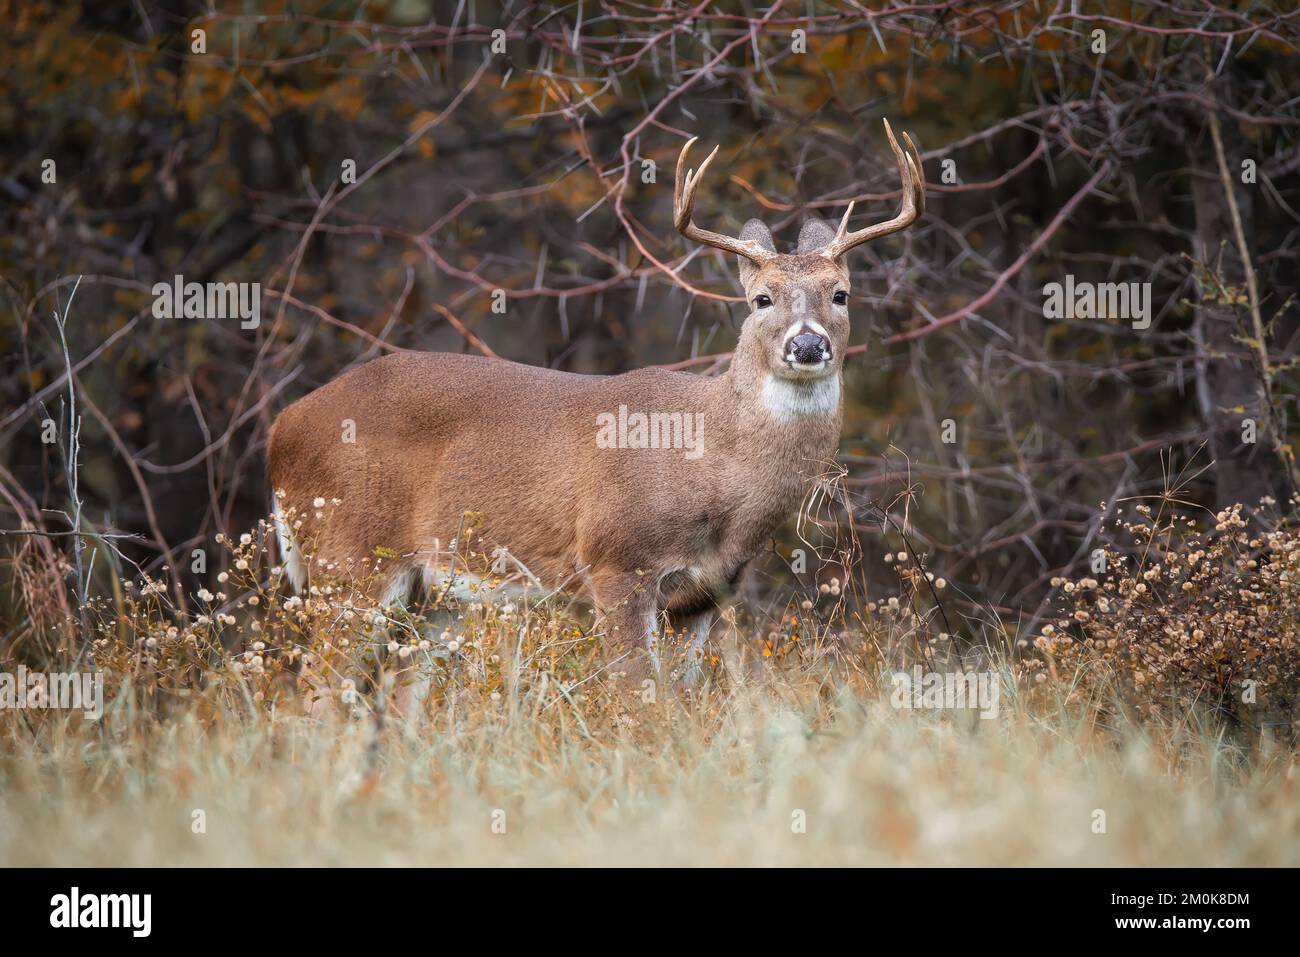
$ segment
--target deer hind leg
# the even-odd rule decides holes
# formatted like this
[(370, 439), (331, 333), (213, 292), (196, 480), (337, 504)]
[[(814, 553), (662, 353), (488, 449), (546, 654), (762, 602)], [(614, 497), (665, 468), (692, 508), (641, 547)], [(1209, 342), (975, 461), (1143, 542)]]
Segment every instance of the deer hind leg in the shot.
[(417, 724), (422, 716), (432, 685), (432, 671), (421, 658), (428, 653), (420, 651), (411, 652), (409, 661), (395, 663), (388, 676), (388, 686), (392, 691), (395, 712), (410, 724)]
[[(335, 712), (350, 713), (362, 705), (362, 695), (373, 689), (377, 649), (366, 644), (361, 629), (362, 616), (369, 615), (370, 601), (365, 600), (355, 605), (359, 610), (351, 623), (335, 619), (324, 634), (313, 635), (311, 644), (300, 657), (297, 680), (303, 713), (312, 717), (323, 717)], [(352, 606), (352, 602), (341, 593), (340, 597), (344, 606)]]
[[(337, 613), (322, 632), (310, 636), (309, 645), (301, 649), (296, 672), (296, 692), (304, 715), (320, 718), (335, 714), (351, 714), (364, 707), (363, 696), (373, 685), (374, 650), (366, 645), (362, 630), (362, 615), (369, 613), (363, 610), (357, 613), (351, 622), (343, 621)], [(354, 606), (360, 609), (367, 609), (371, 603), (367, 601)], [(341, 597), (341, 605), (345, 607), (353, 604), (345, 597)]]
[(450, 610), (427, 611), (422, 617), (426, 623), (420, 626), (421, 637), (428, 642), (428, 649), (415, 647), (406, 659), (399, 661), (393, 672), (394, 710), (409, 723), (416, 724), (427, 712), (427, 702), (432, 690), (435, 676), (453, 653), (447, 649), (441, 636), (455, 627), (456, 615)]
[(393, 603), (405, 610), (414, 608), (417, 613), (415, 625), (419, 635), (412, 635), (407, 628), (399, 641), (398, 653), (387, 649), (380, 659), (381, 688), (386, 695), (391, 695), (394, 711), (409, 724), (414, 725), (424, 716), (435, 676), (441, 664), (451, 653), (445, 646), (441, 636), (455, 627), (455, 613), (445, 607), (429, 609), (424, 606), (433, 580), (433, 570), (425, 566), (417, 566), (411, 569)]
[[(404, 674), (411, 671), (417, 654), (414, 648), (404, 656), (390, 651), (388, 647), (393, 640), (408, 646), (409, 631), (393, 619), (409, 607), (414, 571), (396, 568), (381, 580), (369, 582), (354, 594), (358, 617), (349, 625), (340, 624), (338, 632), (325, 637), (324, 647), (307, 656), (299, 673), (304, 713), (313, 716), (323, 716), (339, 706), (346, 712), (362, 707), (364, 695), (391, 694)], [(376, 622), (368, 636), (363, 630), (372, 608), (389, 621)], [(343, 591), (339, 596), (345, 604), (353, 604)]]

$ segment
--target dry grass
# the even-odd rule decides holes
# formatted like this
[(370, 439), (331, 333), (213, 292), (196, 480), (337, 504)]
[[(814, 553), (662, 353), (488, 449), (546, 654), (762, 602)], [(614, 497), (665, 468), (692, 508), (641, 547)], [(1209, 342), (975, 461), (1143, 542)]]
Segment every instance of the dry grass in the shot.
[[(1106, 642), (1067, 668), (1064, 654), (1019, 659), (1001, 652), (999, 635), (979, 655), (1001, 680), (1000, 713), (986, 721), (971, 711), (895, 709), (885, 672), (913, 660), (943, 671), (960, 665), (933, 631), (920, 572), (901, 568), (902, 601), (851, 606), (841, 595), (823, 593), (778, 622), (722, 622), (710, 681), (696, 695), (621, 693), (599, 673), (598, 636), (562, 606), (513, 607), (485, 602), (449, 612), (435, 592), (425, 608), (397, 619), (324, 576), (308, 600), (286, 600), (263, 552), (266, 527), (232, 547), (231, 573), (195, 618), (178, 620), (163, 589), (139, 580), (99, 610), (93, 657), (106, 676), (110, 702), (102, 723), (61, 712), (0, 712), (0, 863), (23, 865), (637, 864), (688, 865), (1300, 865), (1300, 773), (1286, 728), (1268, 720), (1248, 724), (1182, 699), (1186, 687), (1135, 691), (1123, 654), (1104, 659)], [(376, 694), (345, 695), (345, 682), (367, 655), (393, 642), (410, 650), (388, 661), (424, 660), (438, 675), (421, 720), (407, 723)], [(1151, 617), (1144, 603), (1115, 600), (1108, 636), (1150, 637), (1134, 623)], [(290, 676), (304, 667), (319, 677), (324, 714), (305, 715)], [(1295, 656), (1279, 641), (1269, 661), (1289, 669)], [(1287, 532), (1270, 553), (1291, 557)], [(439, 635), (446, 626), (457, 645), (449, 652)], [(206, 830), (195, 834), (194, 811), (203, 811)]]
[[(1006, 710), (997, 721), (957, 720), (920, 711), (904, 712), (848, 693), (827, 702), (796, 686), (776, 682), (734, 692), (690, 711), (672, 704), (631, 729), (564, 704), (540, 724), (533, 715), (540, 701), (512, 700), (444, 714), (415, 734), (392, 728), (377, 746), (370, 721), (227, 715), (208, 725), (192, 714), (162, 725), (123, 716), (119, 733), (50, 723), (35, 740), (7, 719), (0, 769), (0, 857), (6, 864), (349, 865), (517, 864), (840, 865), (1295, 865), (1300, 863), (1300, 781), (1289, 753), (1258, 753), (1247, 766), (1236, 751), (1193, 729), (1131, 729), (1120, 744), (1081, 725), (1058, 725)], [(206, 811), (207, 834), (190, 833), (193, 810)], [(1106, 834), (1092, 832), (1096, 809), (1106, 811)], [(794, 814), (806, 813), (806, 834), (791, 833)], [(494, 815), (504, 811), (505, 834), (493, 833)]]

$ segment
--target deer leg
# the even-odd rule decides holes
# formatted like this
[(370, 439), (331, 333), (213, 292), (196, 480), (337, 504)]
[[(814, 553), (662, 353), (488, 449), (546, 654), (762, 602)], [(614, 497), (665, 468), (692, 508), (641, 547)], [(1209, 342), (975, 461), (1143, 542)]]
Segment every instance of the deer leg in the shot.
[(391, 667), (389, 684), (393, 690), (394, 711), (411, 725), (417, 723), (430, 690), (431, 674), (421, 660), (425, 653), (414, 648), (404, 660), (394, 655)]
[[(358, 705), (363, 694), (392, 698), (394, 709), (400, 714), (413, 718), (419, 711), (419, 706), (428, 690), (419, 681), (420, 652), (409, 644), (410, 631), (394, 620), (386, 620), (373, 625), (374, 633), (364, 638), (359, 634), (353, 637), (354, 651), (340, 661), (344, 669), (337, 674), (343, 679), (342, 686), (336, 693), (343, 704)], [(410, 607), (415, 574), (411, 568), (403, 568), (370, 585), (364, 597), (374, 599), (376, 611), (387, 619), (394, 618)], [(404, 648), (394, 652), (387, 647), (395, 640)], [(405, 657), (400, 653), (409, 648)]]
[(300, 658), (297, 679), (300, 700), (303, 714), (315, 718), (322, 718), (333, 711), (336, 705), (335, 698), (338, 693), (332, 687), (329, 671), (331, 663), (325, 656), (324, 652), (309, 652), (304, 653)]
[(636, 575), (607, 574), (592, 576), (591, 587), (594, 601), (606, 634), (608, 673), (633, 686), (640, 687), (643, 681), (658, 677), (660, 658), (660, 640), (658, 593), (654, 583)]
[(394, 709), (410, 723), (415, 724), (423, 714), (432, 687), (434, 674), (439, 668), (439, 660), (450, 654), (442, 643), (441, 634), (455, 626), (455, 615), (449, 611), (435, 611), (427, 615), (429, 625), (421, 630), (430, 645), (430, 650), (414, 649), (407, 659), (401, 663), (394, 675), (395, 692)]
[[(374, 647), (367, 647), (362, 641), (360, 630), (348, 625), (339, 625), (324, 636), (323, 646), (306, 649), (300, 658), (296, 676), (299, 701), (304, 714), (317, 719), (337, 712), (348, 713), (360, 706), (362, 695), (373, 688), (382, 668), (384, 652)], [(351, 594), (345, 600), (367, 605), (379, 595), (385, 596), (385, 605), (401, 604), (398, 594), (402, 577), (399, 573), (397, 578), (390, 577)]]
[(676, 687), (682, 690), (692, 690), (697, 686), (703, 674), (706, 649), (709, 633), (716, 616), (716, 609), (709, 609), (704, 611), (681, 615), (670, 615), (674, 634), (683, 634), (683, 643), (675, 653), (673, 673), (676, 680)]

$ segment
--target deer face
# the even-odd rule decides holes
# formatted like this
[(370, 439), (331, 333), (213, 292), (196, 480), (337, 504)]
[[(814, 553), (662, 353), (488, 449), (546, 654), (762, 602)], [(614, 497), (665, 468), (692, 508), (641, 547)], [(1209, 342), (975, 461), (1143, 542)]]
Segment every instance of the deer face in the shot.
[(750, 220), (736, 239), (698, 227), (692, 220), (697, 187), (718, 151), (716, 147), (696, 171), (687, 168), (686, 158), (694, 139), (687, 142), (679, 155), (674, 190), (674, 225), (687, 239), (737, 254), (741, 278), (751, 310), (741, 335), (757, 342), (770, 373), (781, 380), (815, 380), (839, 374), (849, 330), (847, 308), (849, 286), (844, 254), (858, 245), (909, 227), (924, 209), (924, 183), (920, 155), (906, 132), (903, 136), (905, 148), (899, 144), (886, 120), (885, 130), (898, 167), (902, 188), (900, 210), (893, 219), (850, 232), (848, 225), (855, 204), (850, 202), (837, 230), (818, 220), (807, 221), (801, 232), (796, 252), (790, 256), (777, 253), (770, 231), (758, 220)]
[[(798, 253), (777, 256), (757, 265), (741, 257), (740, 272), (750, 311), (741, 335), (753, 338), (770, 374), (785, 380), (814, 380), (839, 374), (850, 333), (848, 306), (850, 287), (848, 271), (841, 261), (828, 259), (815, 253), (835, 235), (830, 225), (812, 219), (801, 232)], [(760, 221), (750, 220), (741, 236), (771, 248), (772, 238)]]

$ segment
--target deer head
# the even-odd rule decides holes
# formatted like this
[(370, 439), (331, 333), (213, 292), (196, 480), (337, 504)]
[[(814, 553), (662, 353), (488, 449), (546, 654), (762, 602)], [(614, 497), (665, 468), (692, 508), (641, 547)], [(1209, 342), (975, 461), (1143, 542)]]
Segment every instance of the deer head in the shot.
[(749, 219), (736, 239), (700, 228), (691, 221), (698, 184), (717, 153), (716, 147), (697, 170), (686, 170), (687, 154), (696, 139), (688, 141), (679, 155), (674, 191), (674, 224), (687, 239), (737, 254), (739, 274), (751, 311), (743, 324), (737, 352), (757, 358), (764, 372), (784, 381), (811, 382), (839, 374), (849, 334), (848, 300), (851, 280), (845, 257), (849, 250), (868, 241), (909, 227), (924, 209), (924, 184), (920, 157), (910, 137), (904, 132), (905, 152), (885, 119), (885, 128), (902, 180), (902, 202), (897, 216), (885, 222), (854, 231), (847, 229), (854, 203), (850, 203), (837, 230), (824, 220), (809, 220), (802, 228), (794, 254), (778, 254), (770, 231), (759, 219)]

